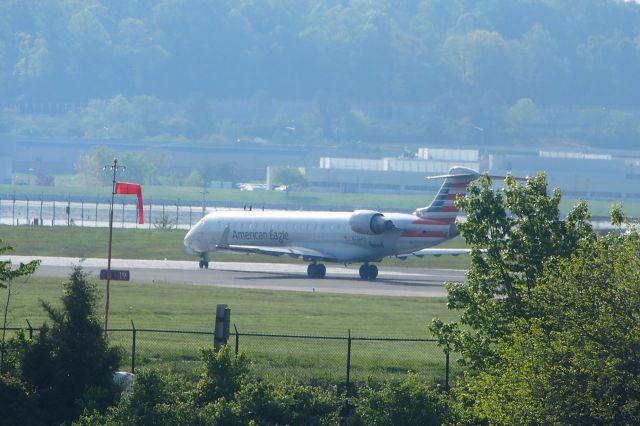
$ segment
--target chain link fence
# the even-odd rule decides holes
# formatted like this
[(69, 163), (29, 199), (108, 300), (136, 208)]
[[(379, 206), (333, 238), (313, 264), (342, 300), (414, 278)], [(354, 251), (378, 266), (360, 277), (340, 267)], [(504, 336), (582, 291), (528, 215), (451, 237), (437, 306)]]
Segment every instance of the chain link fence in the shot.
[[(323, 383), (349, 387), (356, 383), (378, 383), (401, 380), (410, 372), (448, 388), (450, 373), (449, 354), (445, 353), (433, 339), (370, 337), (351, 336), (350, 332), (343, 336), (324, 336), (273, 334), (254, 332), (240, 332), (236, 327), (228, 342), (237, 353), (242, 352), (252, 361), (252, 368), (257, 375), (268, 378), (290, 377), (305, 383)], [(214, 332), (177, 330), (139, 329), (133, 323), (131, 328), (110, 329), (108, 333), (111, 344), (121, 347), (124, 353), (122, 369), (134, 372), (142, 366), (189, 374), (196, 374), (200, 365), (200, 353), (203, 348), (213, 348)], [(39, 328), (7, 328), (8, 332), (24, 331), (31, 339), (38, 334)]]
[[(0, 194), (0, 224), (9, 225), (69, 226), (73, 225), (87, 227), (108, 227), (110, 200), (97, 198), (90, 199), (76, 197), (65, 200), (53, 199), (44, 195), (36, 196), (9, 194)], [(134, 200), (115, 201), (113, 222), (114, 228), (173, 228), (188, 229), (200, 219), (209, 210), (203, 205), (194, 205), (190, 203), (158, 203), (149, 198), (144, 205), (145, 224), (139, 225), (137, 204)]]

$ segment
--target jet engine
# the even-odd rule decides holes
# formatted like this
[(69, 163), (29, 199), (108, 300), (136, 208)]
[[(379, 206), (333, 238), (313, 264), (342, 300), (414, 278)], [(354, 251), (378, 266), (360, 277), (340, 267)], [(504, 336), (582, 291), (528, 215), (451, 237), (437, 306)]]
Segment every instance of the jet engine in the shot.
[(355, 210), (352, 214), (349, 220), (349, 225), (353, 231), (360, 234), (377, 235), (394, 229), (395, 227), (392, 221), (385, 218), (383, 214), (378, 212), (367, 210)]

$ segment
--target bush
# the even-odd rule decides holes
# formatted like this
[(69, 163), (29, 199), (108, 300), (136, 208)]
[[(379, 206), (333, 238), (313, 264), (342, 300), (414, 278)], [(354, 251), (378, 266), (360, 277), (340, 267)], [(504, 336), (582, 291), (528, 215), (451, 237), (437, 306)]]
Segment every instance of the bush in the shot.
[(445, 421), (448, 411), (448, 405), (446, 397), (430, 387), (414, 375), (409, 375), (404, 381), (387, 385), (379, 390), (368, 387), (361, 388), (356, 403), (356, 421), (366, 425), (392, 425), (396, 426), (407, 425), (440, 425)]
[(246, 383), (236, 395), (234, 403), (241, 420), (238, 424), (248, 424), (252, 422), (256, 424), (327, 425), (332, 424), (339, 424), (338, 414), (341, 403), (337, 396), (335, 391), (325, 390), (319, 387), (305, 386), (286, 380), (278, 383), (252, 382)]
[(220, 398), (232, 399), (236, 391), (239, 390), (249, 371), (249, 362), (244, 354), (235, 355), (234, 351), (230, 347), (225, 345), (217, 353), (210, 349), (203, 349), (201, 353), (201, 358), (205, 365), (204, 370), (197, 385), (197, 402), (204, 404), (208, 402), (213, 402)]
[(38, 409), (37, 402), (37, 396), (29, 389), (27, 384), (14, 376), (8, 374), (0, 375), (0, 417), (3, 425), (22, 425), (26, 426), (43, 424), (43, 419)]
[(193, 389), (193, 384), (172, 375), (164, 375), (155, 371), (142, 369), (136, 376), (136, 381), (132, 393), (129, 398), (121, 398), (118, 404), (108, 409), (105, 415), (96, 410), (91, 411), (87, 410), (75, 424), (82, 425), (151, 425), (198, 424), (199, 413), (192, 401)]

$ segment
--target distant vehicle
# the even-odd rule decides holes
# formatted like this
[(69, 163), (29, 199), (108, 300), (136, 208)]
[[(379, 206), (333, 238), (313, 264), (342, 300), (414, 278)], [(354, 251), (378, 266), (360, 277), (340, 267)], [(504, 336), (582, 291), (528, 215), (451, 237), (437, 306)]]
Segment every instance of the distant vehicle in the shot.
[(378, 268), (373, 263), (390, 256), (400, 257), (438, 255), (454, 255), (469, 253), (469, 249), (439, 249), (429, 248), (459, 235), (455, 225), (458, 209), (455, 205), (456, 196), (465, 195), (468, 184), (479, 176), (479, 172), (463, 167), (452, 167), (447, 175), (430, 177), (445, 179), (430, 206), (416, 209), (412, 214), (396, 213), (383, 213), (371, 210), (356, 210), (352, 212), (304, 211), (227, 211), (210, 213), (193, 226), (183, 239), (186, 250), (201, 255), (200, 268), (209, 268), (209, 253), (219, 251), (257, 253), (280, 256), (287, 255), (311, 262), (306, 270), (309, 278), (323, 278), (327, 272), (323, 262), (336, 262), (341, 263), (362, 262), (359, 272), (361, 279), (374, 280), (378, 274)]
[(265, 184), (251, 183), (241, 183), (243, 184), (239, 184), (239, 189), (242, 191), (262, 191), (267, 190), (267, 185)]

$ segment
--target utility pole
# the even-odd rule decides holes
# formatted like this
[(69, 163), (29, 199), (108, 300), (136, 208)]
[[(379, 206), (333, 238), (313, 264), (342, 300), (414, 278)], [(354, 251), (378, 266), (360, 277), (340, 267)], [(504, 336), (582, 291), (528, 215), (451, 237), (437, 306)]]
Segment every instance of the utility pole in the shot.
[(113, 178), (112, 181), (112, 194), (109, 213), (109, 231), (108, 254), (107, 276), (107, 280), (105, 296), (105, 305), (104, 328), (105, 338), (107, 335), (108, 326), (109, 304), (111, 273), (112, 243), (113, 220), (114, 200), (116, 189), (116, 173), (119, 171), (125, 171), (127, 167), (118, 164), (117, 160), (115, 157), (111, 165), (102, 167), (104, 171), (111, 170)]
[(199, 191), (202, 195), (202, 215), (204, 218), (205, 214), (205, 197), (208, 192), (206, 189), (202, 189), (204, 190)]

